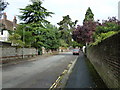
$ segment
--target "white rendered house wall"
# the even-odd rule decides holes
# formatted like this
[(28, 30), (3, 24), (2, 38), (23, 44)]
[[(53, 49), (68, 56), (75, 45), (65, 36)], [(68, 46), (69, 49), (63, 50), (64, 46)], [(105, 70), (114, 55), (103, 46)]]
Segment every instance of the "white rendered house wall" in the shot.
[(0, 32), (0, 41), (8, 41), (9, 33), (7, 30), (3, 30), (3, 32)]

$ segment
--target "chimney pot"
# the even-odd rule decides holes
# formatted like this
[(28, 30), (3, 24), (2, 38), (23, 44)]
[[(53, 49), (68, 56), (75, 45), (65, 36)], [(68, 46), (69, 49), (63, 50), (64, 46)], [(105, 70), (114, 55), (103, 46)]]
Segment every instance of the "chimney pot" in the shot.
[(6, 19), (7, 21), (7, 16), (5, 12), (3, 17), (5, 21)]
[(17, 21), (16, 16), (14, 16), (13, 23), (13, 27), (16, 27)]

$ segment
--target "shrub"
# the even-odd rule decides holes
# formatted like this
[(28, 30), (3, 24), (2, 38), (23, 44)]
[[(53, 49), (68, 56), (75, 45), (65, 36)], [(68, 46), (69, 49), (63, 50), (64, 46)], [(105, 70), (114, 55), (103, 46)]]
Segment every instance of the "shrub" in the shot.
[(102, 33), (98, 35), (96, 35), (95, 42), (90, 44), (91, 45), (96, 45), (101, 42), (101, 41), (106, 39), (107, 38), (108, 38), (117, 33), (119, 32), (117, 31), (110, 31), (106, 33)]

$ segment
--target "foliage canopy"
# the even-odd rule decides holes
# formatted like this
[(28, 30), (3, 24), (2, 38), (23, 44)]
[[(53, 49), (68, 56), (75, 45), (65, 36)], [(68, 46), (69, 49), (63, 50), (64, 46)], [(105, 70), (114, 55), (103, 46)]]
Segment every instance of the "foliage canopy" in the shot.
[(42, 2), (38, 0), (37, 2), (31, 2), (33, 3), (27, 6), (23, 9), (20, 9), (22, 14), (23, 15), (19, 15), (19, 18), (25, 22), (26, 24), (33, 23), (38, 23), (42, 28), (44, 25), (44, 23), (51, 23), (45, 19), (47, 18), (45, 17), (48, 17), (52, 15), (53, 14), (55, 13), (51, 12), (48, 12), (48, 10), (42, 6)]

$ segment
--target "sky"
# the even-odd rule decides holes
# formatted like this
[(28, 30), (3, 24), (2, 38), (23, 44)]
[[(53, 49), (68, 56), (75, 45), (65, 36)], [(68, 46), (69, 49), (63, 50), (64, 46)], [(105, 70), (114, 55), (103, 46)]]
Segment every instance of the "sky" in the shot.
[[(70, 17), (72, 20), (73, 21), (77, 20), (80, 21), (76, 24), (82, 25), (83, 20), (85, 17), (86, 10), (87, 10), (89, 6), (94, 14), (94, 19), (97, 20), (98, 20), (98, 19), (102, 21), (102, 20), (106, 20), (109, 16), (110, 17), (116, 16), (118, 19), (118, 3), (120, 0), (44, 0), (42, 6), (43, 6), (50, 11), (55, 13), (56, 14), (52, 15), (53, 16), (46, 19), (52, 23), (52, 24), (57, 26), (57, 23), (62, 20), (62, 17), (68, 15), (70, 15)], [(20, 15), (20, 11), (19, 8), (25, 8), (29, 3), (30, 5), (30, 0), (5, 0), (10, 3), (9, 4), (7, 8), (6, 8), (4, 12), (8, 13), (7, 14), (7, 18), (12, 21), (14, 16), (19, 15)], [(20, 21), (21, 20), (18, 20), (18, 24)]]

